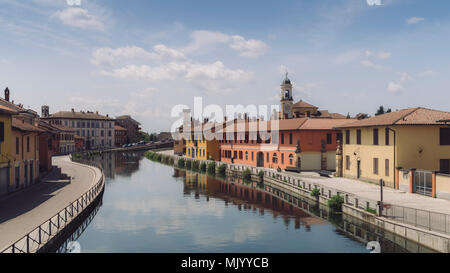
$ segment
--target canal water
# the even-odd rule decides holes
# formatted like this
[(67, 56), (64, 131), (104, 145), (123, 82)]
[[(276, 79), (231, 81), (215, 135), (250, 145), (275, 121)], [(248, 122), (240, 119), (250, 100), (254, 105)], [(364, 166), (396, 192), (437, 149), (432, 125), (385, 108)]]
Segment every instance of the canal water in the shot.
[[(343, 253), (369, 253), (366, 247), (367, 241), (378, 240), (381, 244), (383, 252), (409, 252), (404, 247), (394, 243), (395, 239), (356, 221), (339, 215), (329, 214), (328, 209), (306, 198), (291, 196), (269, 185), (258, 185), (254, 183), (246, 183), (233, 178), (221, 179), (194, 172), (179, 170), (173, 167), (151, 161), (143, 157), (143, 153), (106, 153), (91, 160), (103, 164), (106, 177), (106, 185), (102, 202), (81, 226), (70, 240), (75, 240), (81, 245), (81, 252), (150, 252), (198, 252), (207, 253), (244, 252)], [(419, 246), (409, 243), (410, 250), (425, 251)], [(59, 252), (66, 252), (65, 244), (60, 246)]]

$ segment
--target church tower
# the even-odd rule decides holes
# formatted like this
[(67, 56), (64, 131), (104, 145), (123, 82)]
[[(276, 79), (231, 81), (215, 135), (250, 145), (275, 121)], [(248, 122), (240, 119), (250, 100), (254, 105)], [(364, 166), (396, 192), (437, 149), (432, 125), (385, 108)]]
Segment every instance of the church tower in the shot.
[(292, 90), (292, 86), (291, 82), (288, 77), (288, 73), (286, 73), (286, 77), (283, 81), (281, 85), (280, 104), (280, 119), (289, 119), (293, 118), (293, 103)]

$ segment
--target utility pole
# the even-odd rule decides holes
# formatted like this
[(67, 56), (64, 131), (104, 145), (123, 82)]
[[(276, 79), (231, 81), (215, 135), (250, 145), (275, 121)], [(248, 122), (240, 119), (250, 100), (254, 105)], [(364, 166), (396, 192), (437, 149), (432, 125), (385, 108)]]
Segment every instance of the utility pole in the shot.
[(380, 185), (380, 201), (378, 202), (379, 208), (379, 216), (382, 216), (383, 208), (383, 186), (384, 182), (383, 179), (380, 179), (379, 183)]

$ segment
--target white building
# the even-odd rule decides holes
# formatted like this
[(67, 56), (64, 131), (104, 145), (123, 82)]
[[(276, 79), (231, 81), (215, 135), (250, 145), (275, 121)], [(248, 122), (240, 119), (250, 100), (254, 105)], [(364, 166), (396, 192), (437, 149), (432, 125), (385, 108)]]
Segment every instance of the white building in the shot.
[(109, 117), (108, 115), (104, 116), (99, 114), (98, 111), (94, 113), (95, 112), (85, 111), (75, 112), (73, 108), (71, 111), (62, 111), (49, 115), (49, 106), (42, 106), (42, 118), (48, 120), (53, 124), (59, 124), (76, 130), (76, 135), (84, 138), (84, 148), (88, 150), (96, 149), (113, 148), (115, 143), (115, 139), (114, 127), (115, 119)]

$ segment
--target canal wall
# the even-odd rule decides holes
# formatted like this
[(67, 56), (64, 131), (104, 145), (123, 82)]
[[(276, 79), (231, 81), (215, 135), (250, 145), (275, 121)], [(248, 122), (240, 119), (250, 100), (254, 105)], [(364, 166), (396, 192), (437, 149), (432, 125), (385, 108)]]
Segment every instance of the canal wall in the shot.
[(87, 165), (95, 171), (99, 169), (101, 174), (97, 181), (96, 180), (91, 188), (64, 208), (14, 243), (0, 251), (0, 253), (32, 253), (45, 252), (55, 246), (65, 234), (78, 224), (95, 206), (97, 206), (103, 195), (105, 184), (105, 177), (102, 168), (91, 163), (78, 160), (71, 163), (76, 165), (79, 164), (85, 167)]
[[(378, 205), (376, 201), (360, 197), (354, 194), (327, 187), (322, 184), (314, 183), (313, 179), (293, 177), (287, 174), (278, 172), (277, 170), (271, 170), (244, 165), (232, 164), (208, 160), (194, 159), (201, 162), (209, 163), (213, 162), (216, 166), (216, 173), (219, 165), (226, 165), (226, 172), (227, 176), (236, 177), (242, 177), (242, 172), (248, 169), (251, 173), (252, 181), (260, 182), (260, 178), (258, 174), (262, 171), (264, 174), (264, 183), (270, 183), (278, 186), (284, 190), (292, 192), (311, 199), (315, 198), (320, 204), (327, 206), (330, 198), (336, 195), (342, 196), (344, 200), (344, 204), (342, 205), (343, 213), (358, 219), (401, 237), (436, 251), (446, 253), (450, 253), (450, 235), (440, 233), (391, 220), (384, 217), (380, 217), (369, 211), (378, 211)], [(163, 156), (173, 158), (175, 167), (178, 165), (178, 159), (182, 158), (186, 159), (188, 158), (166, 154)], [(317, 197), (311, 196), (311, 192), (315, 189), (319, 189), (320, 195)]]

